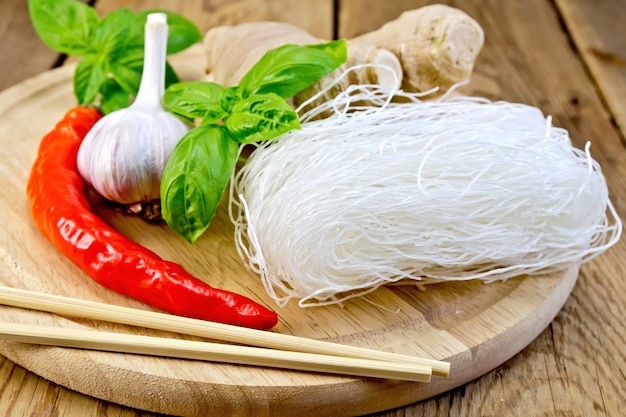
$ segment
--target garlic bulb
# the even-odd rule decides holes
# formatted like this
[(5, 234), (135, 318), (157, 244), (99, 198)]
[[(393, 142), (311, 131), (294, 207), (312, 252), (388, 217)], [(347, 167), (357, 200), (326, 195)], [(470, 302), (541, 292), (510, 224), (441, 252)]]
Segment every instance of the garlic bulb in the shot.
[(163, 108), (161, 101), (164, 93), (166, 52), (168, 31), (166, 14), (161, 13), (148, 14), (145, 30), (144, 66), (139, 90), (135, 101), (127, 108), (112, 112), (101, 119), (88, 133), (80, 146), (77, 158), (78, 169), (83, 179), (105, 198), (119, 203), (128, 204), (159, 199), (160, 182), (164, 168), (175, 146), (189, 129), (183, 122)]

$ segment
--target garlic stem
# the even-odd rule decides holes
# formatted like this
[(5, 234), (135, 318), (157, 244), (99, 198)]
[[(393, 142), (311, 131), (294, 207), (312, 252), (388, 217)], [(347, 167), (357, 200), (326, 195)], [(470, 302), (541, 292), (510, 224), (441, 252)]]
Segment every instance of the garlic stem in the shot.
[(161, 101), (164, 91), (167, 42), (168, 34), (167, 15), (163, 13), (152, 13), (147, 16), (145, 30), (144, 63), (142, 76), (137, 96), (131, 107), (148, 111), (154, 110), (162, 108)]

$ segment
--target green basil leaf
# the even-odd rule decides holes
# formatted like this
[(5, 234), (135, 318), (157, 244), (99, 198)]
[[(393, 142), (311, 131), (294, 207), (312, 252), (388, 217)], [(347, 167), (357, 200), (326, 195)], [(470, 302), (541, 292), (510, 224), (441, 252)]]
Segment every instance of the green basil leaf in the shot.
[(229, 136), (223, 126), (207, 125), (193, 128), (181, 139), (167, 163), (161, 181), (161, 200), (163, 217), (169, 226), (191, 243), (195, 242), (207, 229), (215, 213), (221, 198), (233, 172), (237, 160), (238, 146)]
[(178, 76), (173, 68), (170, 64), (170, 63), (166, 61), (165, 72), (165, 86), (166, 88), (173, 84), (178, 83), (180, 80)]
[(129, 96), (134, 98), (138, 91), (142, 75), (141, 70), (141, 64), (138, 69), (136, 66), (125, 64), (118, 61), (113, 61), (110, 66), (110, 72), (112, 77), (127, 94)]
[(325, 75), (333, 71), (346, 61), (347, 54), (345, 40), (339, 40), (326, 43), (313, 45), (285, 45), (269, 51), (248, 71), (240, 81), (239, 86), (242, 90), (242, 95), (246, 97), (254, 94), (275, 93), (284, 98), (291, 97), (304, 89)]
[(105, 57), (101, 55), (87, 55), (79, 61), (76, 67), (74, 75), (74, 91), (79, 103), (79, 104), (88, 105), (93, 103), (102, 85), (107, 79), (109, 72), (109, 64)]
[(165, 107), (172, 112), (190, 119), (200, 118), (208, 122), (213, 123), (223, 119), (226, 114), (220, 105), (220, 98), (224, 88), (218, 84), (210, 82), (192, 81), (188, 81), (171, 85), (166, 90), (163, 98)]
[(94, 9), (86, 4), (75, 0), (28, 0), (30, 18), (36, 32), (43, 42), (56, 51), (66, 54), (82, 56), (92, 51), (90, 44), (91, 34), (99, 19)]
[(242, 99), (241, 90), (239, 87), (229, 87), (224, 89), (221, 95), (220, 100), (220, 105), (228, 115), (232, 112), (234, 105)]
[(118, 9), (105, 16), (96, 26), (94, 30), (91, 45), (99, 53), (112, 57), (118, 54), (126, 54), (125, 48), (133, 21), (133, 13), (127, 9)]
[(169, 26), (167, 50), (167, 54), (173, 54), (184, 50), (198, 42), (202, 39), (202, 34), (196, 25), (192, 22), (179, 14), (168, 12), (166, 11), (168, 26)]
[(122, 65), (128, 66), (141, 73), (143, 67), (144, 55), (144, 46), (128, 46), (128, 44), (124, 50), (124, 53), (116, 57), (117, 62)]
[(134, 96), (130, 96), (126, 90), (124, 89), (112, 79), (108, 79), (100, 89), (102, 98), (102, 100), (98, 107), (103, 114), (108, 114), (116, 110), (128, 107), (131, 103), (131, 98)]
[(234, 105), (231, 115), (225, 119), (224, 124), (230, 135), (239, 143), (248, 143), (269, 140), (274, 138), (293, 129), (299, 129), (300, 125), (297, 113), (287, 104), (283, 98), (273, 93), (254, 95), (243, 99)]
[(144, 27), (148, 14), (155, 13), (163, 13), (167, 14), (168, 32), (167, 54), (173, 54), (181, 51), (201, 40), (202, 36), (201, 32), (195, 24), (181, 15), (172, 12), (156, 9), (146, 10), (135, 13), (133, 28), (131, 34), (131, 42), (136, 46), (142, 46), (144, 42)]

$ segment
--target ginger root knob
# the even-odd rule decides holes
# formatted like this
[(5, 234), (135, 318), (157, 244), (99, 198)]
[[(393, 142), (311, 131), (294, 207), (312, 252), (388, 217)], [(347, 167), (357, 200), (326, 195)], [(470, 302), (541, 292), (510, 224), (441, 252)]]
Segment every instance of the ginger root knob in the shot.
[(404, 12), (398, 19), (389, 22), (377, 30), (349, 40), (349, 45), (362, 44), (373, 45), (388, 49), (398, 56), (403, 68), (403, 90), (410, 92), (423, 92), (438, 86), (440, 92), (446, 91), (449, 87), (470, 77), (476, 58), (484, 43), (484, 33), (480, 25), (463, 11), (445, 5), (435, 4)]

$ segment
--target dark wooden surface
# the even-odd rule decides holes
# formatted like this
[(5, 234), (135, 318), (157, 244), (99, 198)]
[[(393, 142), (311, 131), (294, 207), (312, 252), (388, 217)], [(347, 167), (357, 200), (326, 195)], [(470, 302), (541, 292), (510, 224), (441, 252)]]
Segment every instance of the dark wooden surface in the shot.
[[(626, 151), (625, 147), (626, 113), (626, 0), (470, 0), (462, 2), (447, 1), (471, 14), (485, 28), (486, 44), (479, 58), (471, 86), (472, 93), (495, 99), (522, 102), (536, 106), (554, 117), (554, 124), (567, 128), (576, 146), (582, 147), (587, 140), (592, 141), (592, 154), (602, 165), (614, 203), (622, 219), (626, 213)], [(576, 287), (562, 311), (548, 328), (522, 352), (500, 367), (476, 380), (450, 392), (416, 404), (383, 413), (378, 416), (620, 416), (626, 408), (626, 264), (623, 239), (613, 249), (583, 267)], [(204, 30), (214, 25), (252, 20), (283, 20), (297, 24), (321, 38), (351, 37), (376, 28), (405, 10), (433, 2), (418, 0), (375, 1), (371, 0), (318, 0), (307, 2), (283, 0), (188, 0), (184, 2), (161, 0), (97, 0), (95, 6), (101, 14), (122, 6), (135, 9), (161, 7), (187, 15)], [(90, 398), (49, 382), (0, 357), (0, 415), (81, 417), (98, 416), (151, 416), (155, 415)], [(38, 40), (29, 22), (25, 0), (0, 0), (0, 91), (58, 64), (62, 59)]]

